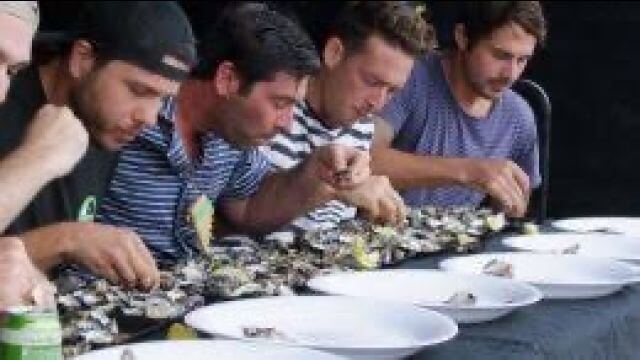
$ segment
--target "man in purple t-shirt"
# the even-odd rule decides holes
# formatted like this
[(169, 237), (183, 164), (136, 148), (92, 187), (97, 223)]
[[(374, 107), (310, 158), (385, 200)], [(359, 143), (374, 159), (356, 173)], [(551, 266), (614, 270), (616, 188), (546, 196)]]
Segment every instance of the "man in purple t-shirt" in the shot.
[(428, 55), (416, 63), (405, 86), (383, 110), (377, 123), (372, 154), (374, 172), (388, 176), (396, 188), (401, 189), (408, 205), (419, 206), (428, 204), (440, 206), (478, 206), (487, 194), (498, 208), (515, 217), (523, 217), (526, 211), (531, 188), (537, 187), (540, 182), (536, 128), (532, 111), (523, 99), (509, 89), (522, 73), (536, 46), (545, 40), (546, 25), (539, 2), (531, 1), (505, 2), (461, 2), (453, 30), (453, 44), (445, 51)]

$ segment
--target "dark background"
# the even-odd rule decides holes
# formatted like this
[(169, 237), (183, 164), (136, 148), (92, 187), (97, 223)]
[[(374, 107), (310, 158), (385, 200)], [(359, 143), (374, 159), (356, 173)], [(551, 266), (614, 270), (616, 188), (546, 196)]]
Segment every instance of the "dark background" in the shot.
[[(599, 2), (545, 2), (544, 7), (549, 23), (549, 36), (547, 46), (539, 51), (530, 64), (524, 76), (541, 84), (548, 92), (553, 105), (550, 171), (550, 194), (549, 213), (552, 218), (579, 215), (640, 215), (640, 172), (637, 168), (640, 164), (640, 103), (637, 91), (640, 87), (640, 50), (637, 39), (640, 27), (640, 3), (628, 2), (603, 1)], [(42, 29), (49, 30), (63, 27), (70, 15), (76, 12), (78, 4), (73, 2), (42, 2)], [(184, 1), (180, 2), (192, 21), (197, 34), (201, 31), (220, 9), (222, 3)], [(285, 8), (291, 4), (282, 3)]]
[(637, 167), (640, 163), (640, 106), (637, 90), (640, 84), (640, 74), (637, 67), (640, 62), (640, 52), (637, 46), (637, 32), (640, 27), (640, 3), (612, 2), (556, 2), (544, 3), (550, 26), (548, 45), (531, 64), (525, 76), (539, 82), (549, 93), (553, 106), (550, 171), (550, 215), (554, 217), (589, 214), (607, 214), (640, 215), (640, 172)]

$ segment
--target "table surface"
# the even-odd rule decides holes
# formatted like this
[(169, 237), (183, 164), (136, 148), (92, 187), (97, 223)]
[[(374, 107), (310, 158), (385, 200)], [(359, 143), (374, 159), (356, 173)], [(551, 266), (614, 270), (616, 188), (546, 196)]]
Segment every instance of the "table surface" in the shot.
[[(456, 338), (446, 343), (425, 349), (409, 359), (414, 360), (463, 360), (467, 359), (480, 360), (538, 360), (542, 359), (565, 360), (581, 359), (613, 360), (640, 359), (640, 285), (627, 287), (616, 293), (602, 298), (583, 300), (544, 300), (531, 306), (520, 309), (502, 318), (487, 323), (462, 325)], [(411, 269), (437, 268), (437, 262), (447, 256), (432, 256), (405, 262), (399, 267)], [(497, 238), (488, 242), (484, 251), (497, 251), (504, 250)], [(164, 331), (154, 333), (137, 341), (164, 339)]]
[[(544, 300), (531, 306), (520, 309), (504, 317), (491, 322), (476, 324), (461, 325), (458, 336), (449, 342), (424, 350), (410, 359), (448, 360), (483, 359), (491, 360), (512, 359), (522, 360), (555, 359), (561, 360), (582, 359), (615, 360), (640, 359), (640, 285), (626, 287), (621, 291), (605, 297), (583, 300)], [(400, 268), (435, 268), (441, 256), (408, 261)], [(487, 244), (486, 251), (497, 251), (504, 250), (497, 238)]]

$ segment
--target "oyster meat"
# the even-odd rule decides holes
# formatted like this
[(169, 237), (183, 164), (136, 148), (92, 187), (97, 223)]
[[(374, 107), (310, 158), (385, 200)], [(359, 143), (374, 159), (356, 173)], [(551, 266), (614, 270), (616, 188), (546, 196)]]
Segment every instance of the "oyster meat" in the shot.
[(500, 260), (496, 259), (492, 259), (483, 266), (482, 272), (485, 274), (496, 276), (509, 278), (513, 278), (513, 265), (507, 262)]
[(477, 301), (477, 297), (473, 293), (469, 291), (462, 290), (454, 293), (451, 297), (444, 301), (445, 304), (456, 306), (468, 306), (475, 305)]

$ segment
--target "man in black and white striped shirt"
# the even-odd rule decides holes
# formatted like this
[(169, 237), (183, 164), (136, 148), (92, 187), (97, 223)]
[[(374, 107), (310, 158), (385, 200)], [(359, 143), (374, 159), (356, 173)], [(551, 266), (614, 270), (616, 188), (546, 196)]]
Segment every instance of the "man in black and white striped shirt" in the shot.
[[(305, 101), (296, 105), (294, 112), (294, 120), (289, 132), (277, 135), (263, 151), (276, 168), (287, 169), (298, 166), (315, 148), (333, 143), (355, 147), (368, 152), (373, 138), (374, 124), (369, 114), (379, 111), (397, 89), (401, 88), (409, 76), (416, 56), (422, 53), (430, 42), (430, 36), (425, 23), (417, 11), (406, 3), (386, 1), (382, 2), (356, 2), (341, 6), (332, 17), (336, 20), (327, 28), (321, 30), (318, 26), (302, 19), (309, 29), (321, 52), (322, 70), (310, 80)], [(405, 217), (405, 207), (403, 201), (390, 184), (386, 177), (372, 176), (365, 184), (346, 194), (343, 199), (332, 201), (297, 219), (292, 223), (293, 227), (306, 230), (331, 228), (341, 221), (353, 218), (357, 208), (370, 209), (366, 215), (373, 220), (399, 222)], [(306, 10), (317, 18), (318, 12)]]

